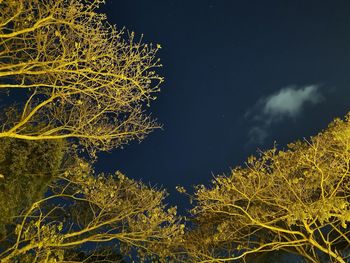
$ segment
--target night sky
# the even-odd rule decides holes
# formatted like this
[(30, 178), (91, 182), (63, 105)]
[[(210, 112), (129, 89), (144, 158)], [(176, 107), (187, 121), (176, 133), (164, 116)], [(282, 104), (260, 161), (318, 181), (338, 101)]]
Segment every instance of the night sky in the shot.
[(289, 142), (313, 135), (325, 128), (334, 117), (343, 117), (350, 109), (350, 1), (309, 1), (284, 1), (189, 0), (185, 1), (177, 0), (138, 0), (128, 1), (109, 0), (100, 11), (106, 13), (110, 22), (120, 28), (124, 27), (138, 35), (144, 34), (144, 43), (161, 44), (162, 48), (158, 55), (164, 66), (159, 73), (166, 78), (161, 92), (149, 109), (163, 126), (164, 130), (157, 130), (140, 143), (135, 142), (122, 149), (100, 154), (96, 169), (107, 172), (121, 171), (131, 178), (140, 179), (144, 182), (167, 188), (172, 195), (168, 202), (183, 207), (187, 206), (175, 189), (176, 184), (189, 189), (196, 184), (208, 184), (213, 175), (228, 173), (232, 167), (242, 164), (246, 158), (257, 150), (271, 148), (275, 140), (281, 149)]

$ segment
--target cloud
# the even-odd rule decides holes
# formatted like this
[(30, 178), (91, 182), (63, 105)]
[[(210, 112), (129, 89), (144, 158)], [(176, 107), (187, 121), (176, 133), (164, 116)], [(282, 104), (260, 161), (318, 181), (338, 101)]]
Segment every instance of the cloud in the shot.
[(303, 87), (291, 86), (283, 88), (276, 92), (268, 96), (261, 98), (245, 115), (246, 118), (250, 119), (254, 122), (254, 126), (249, 130), (248, 134), (250, 143), (259, 144), (263, 144), (268, 136), (268, 131), (271, 125), (274, 123), (282, 121), (287, 118), (295, 118), (301, 114), (306, 104), (310, 104), (314, 105), (319, 103), (324, 99), (320, 92), (319, 86), (315, 85), (309, 85)]
[(316, 104), (323, 100), (321, 95), (320, 95), (318, 86), (314, 85), (311, 85), (298, 89), (295, 87), (290, 87), (284, 88), (268, 97), (264, 99), (263, 108), (263, 114), (272, 118), (277, 118), (287, 116), (292, 117), (296, 117), (302, 110), (303, 106), (307, 103)]

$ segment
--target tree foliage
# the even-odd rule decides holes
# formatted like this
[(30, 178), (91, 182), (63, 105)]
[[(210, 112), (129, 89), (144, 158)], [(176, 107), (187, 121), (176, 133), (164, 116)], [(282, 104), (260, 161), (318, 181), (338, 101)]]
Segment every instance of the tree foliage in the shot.
[[(103, 1), (99, 0), (2, 0), (0, 6), (0, 90), (18, 99), (26, 97), (25, 102), (17, 101), (16, 105), (6, 108), (0, 118), (0, 139), (4, 146), (0, 153), (1, 223), (4, 228), (0, 250), (0, 262), (66, 262), (79, 261), (90, 262), (120, 261), (119, 252), (130, 256), (132, 251), (136, 251), (139, 259), (154, 258), (158, 260), (170, 260), (169, 248), (180, 242), (184, 227), (176, 213), (176, 207), (167, 208), (163, 201), (167, 193), (130, 179), (119, 173), (113, 175), (95, 174), (90, 164), (76, 155), (76, 142), (93, 157), (98, 150), (109, 150), (123, 145), (133, 139), (141, 139), (158, 125), (144, 113), (144, 108), (155, 96), (163, 79), (154, 70), (161, 66), (155, 56), (160, 46), (146, 45), (135, 39), (134, 33), (118, 30), (107, 22), (106, 16), (95, 11)], [(62, 161), (67, 154), (69, 161), (63, 165)]]
[(0, 221), (0, 241), (5, 233), (5, 227), (11, 223), (14, 219), (22, 210), (27, 208), (34, 202), (41, 198), (46, 190), (49, 183), (54, 179), (62, 165), (63, 158), (66, 151), (66, 145), (63, 140), (37, 141), (29, 141), (16, 139), (2, 138), (0, 141)]
[[(163, 202), (167, 192), (149, 187), (140, 182), (129, 179), (119, 172), (114, 175), (108, 175), (102, 174), (94, 175), (89, 164), (80, 159), (59, 177), (57, 181), (51, 185), (49, 194), (45, 197), (32, 203), (32, 205), (16, 218), (16, 228), (7, 237), (11, 244), (0, 253), (0, 258), (5, 262), (12, 262), (27, 256), (34, 262), (42, 262), (46, 260), (50, 262), (68, 262), (72, 249), (82, 249), (86, 246), (92, 246), (105, 243), (104, 251), (108, 251), (108, 244), (113, 244), (112, 252), (118, 251), (122, 254), (129, 255), (132, 249), (136, 250), (139, 262), (149, 258), (169, 259), (170, 252), (169, 248), (175, 246), (182, 241), (181, 237), (184, 230), (184, 225), (180, 223), (180, 219), (176, 214), (176, 207), (167, 209)], [(93, 252), (90, 256), (96, 258), (99, 254)]]
[[(106, 21), (106, 16), (95, 11), (103, 1), (99, 0), (88, 1), (80, 0), (1, 0), (0, 8), (0, 90), (9, 92), (17, 90), (28, 96), (17, 119), (0, 123), (0, 137), (7, 137), (34, 140), (75, 138), (92, 153), (98, 150), (108, 150), (126, 143), (132, 139), (141, 139), (157, 126), (152, 119), (143, 113), (143, 106), (155, 98), (155, 93), (159, 91), (159, 84), (164, 80), (155, 73), (154, 69), (161, 66), (155, 56), (160, 46), (147, 45), (135, 40), (134, 33), (125, 34), (122, 30), (118, 30)], [(31, 126), (40, 124), (40, 129), (32, 130)]]
[(230, 262), (236, 260), (245, 260), (248, 255), (280, 250), (300, 255), (308, 262), (320, 262), (325, 258), (333, 262), (347, 262), (349, 256), (350, 236), (350, 205), (349, 201), (350, 193), (350, 114), (344, 121), (337, 119), (324, 131), (310, 139), (289, 144), (287, 150), (279, 151), (275, 148), (261, 153), (258, 157), (249, 157), (245, 167), (234, 168), (229, 176), (216, 176), (210, 187), (198, 186), (194, 196), (196, 204), (192, 211), (195, 225), (194, 229), (187, 234), (185, 249), (189, 257), (188, 261), (197, 262)]

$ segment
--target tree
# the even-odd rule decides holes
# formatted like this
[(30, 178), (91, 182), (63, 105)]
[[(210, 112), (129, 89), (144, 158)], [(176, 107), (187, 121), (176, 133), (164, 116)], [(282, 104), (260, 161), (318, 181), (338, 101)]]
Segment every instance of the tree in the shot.
[(65, 253), (64, 260), (68, 262), (74, 262), (95, 263), (125, 263), (125, 261), (121, 258), (123, 258), (121, 255), (116, 253), (115, 251), (106, 249), (102, 247), (102, 248), (98, 249), (98, 248), (94, 250), (89, 252), (79, 251), (75, 251), (69, 250), (69, 251)]
[(327, 129), (310, 139), (289, 144), (288, 149), (279, 151), (275, 148), (261, 153), (258, 157), (249, 157), (245, 167), (235, 167), (229, 176), (215, 176), (210, 187), (198, 186), (193, 198), (196, 204), (192, 211), (195, 228), (187, 233), (185, 249), (188, 257), (186, 262), (222, 262), (245, 261), (249, 256), (272, 251), (284, 251), (298, 255), (308, 262), (347, 262), (350, 254), (350, 230), (349, 226), (350, 216), (350, 114), (343, 120), (337, 119), (329, 125)]
[[(184, 226), (177, 215), (175, 206), (167, 209), (163, 203), (166, 194), (165, 190), (158, 190), (127, 178), (119, 172), (113, 175), (94, 175), (92, 169), (89, 164), (81, 159), (77, 159), (50, 187), (49, 194), (39, 200), (33, 202), (31, 206), (16, 217), (16, 227), (12, 233), (8, 234), (7, 240), (10, 244), (7, 248), (0, 252), (0, 262), (15, 262), (19, 259), (30, 262), (69, 262), (74, 252), (87, 246), (103, 245), (103, 251), (108, 251), (109, 244), (114, 246), (109, 250), (127, 255), (132, 249), (136, 250), (140, 261), (149, 258), (157, 258), (168, 261), (171, 256), (169, 249), (181, 243)], [(88, 257), (101, 258), (101, 250), (97, 250)]]
[[(106, 16), (95, 11), (103, 1), (99, 0), (0, 0), (0, 90), (17, 98), (26, 97), (25, 101), (9, 108), (0, 117), (0, 140), (19, 147), (3, 152), (0, 181), (4, 179), (1, 204), (15, 227), (6, 229), (0, 248), (0, 262), (69, 262), (79, 260), (89, 261), (120, 260), (119, 254), (112, 248), (108, 249), (112, 242), (123, 255), (133, 249), (137, 251), (140, 260), (153, 257), (159, 260), (170, 260), (169, 248), (180, 242), (184, 227), (176, 213), (176, 207), (167, 208), (162, 202), (166, 195), (165, 191), (156, 189), (127, 178), (119, 172), (114, 175), (94, 174), (90, 164), (75, 155), (75, 141), (93, 157), (98, 150), (109, 150), (123, 145), (133, 139), (141, 139), (158, 125), (143, 110), (155, 97), (163, 80), (154, 70), (161, 66), (155, 56), (161, 45), (154, 46), (141, 43), (142, 39), (136, 40), (134, 34), (119, 30), (106, 22)], [(43, 150), (67, 141), (74, 146), (68, 164), (61, 165), (62, 156), (57, 153)], [(28, 201), (11, 207), (11, 196), (20, 197), (31, 196)], [(24, 184), (17, 188), (19, 179), (33, 189), (33, 194), (24, 191)], [(39, 171), (31, 164), (39, 158), (44, 158)], [(92, 252), (85, 251), (92, 244), (96, 244)], [(36, 178), (38, 172), (43, 180)], [(20, 163), (7, 161), (15, 159)]]
[[(27, 140), (60, 139), (75, 139), (92, 154), (97, 150), (108, 150), (122, 145), (135, 138), (140, 140), (157, 126), (151, 118), (143, 113), (143, 106), (153, 100), (163, 78), (157, 75), (154, 70), (161, 66), (155, 56), (160, 46), (147, 45), (135, 40), (134, 33), (125, 34), (123, 30), (119, 30), (107, 23), (105, 15), (97, 13), (96, 10), (103, 1), (99, 0), (86, 1), (80, 0), (1, 0), (0, 5), (0, 90), (17, 95), (14, 91), (27, 96), (20, 113), (15, 120), (4, 119), (0, 124), (0, 137), (18, 138)], [(40, 130), (30, 128), (40, 124)]]
[(6, 229), (13, 221), (15, 216), (21, 213), (22, 210), (27, 208), (34, 202), (43, 197), (48, 185), (60, 171), (66, 150), (66, 146), (65, 142), (61, 140), (39, 141), (30, 141), (8, 138), (2, 138), (0, 141), (0, 175), (0, 241), (6, 234)]

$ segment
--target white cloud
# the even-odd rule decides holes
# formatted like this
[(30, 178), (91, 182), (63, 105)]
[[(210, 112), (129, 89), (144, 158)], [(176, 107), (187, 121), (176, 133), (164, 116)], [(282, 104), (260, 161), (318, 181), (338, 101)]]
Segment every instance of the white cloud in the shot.
[(284, 88), (280, 90), (276, 93), (271, 95), (264, 99), (263, 107), (262, 112), (266, 117), (275, 118), (285, 117), (283, 116), (296, 117), (302, 110), (303, 106), (307, 103), (315, 104), (320, 102), (323, 99), (319, 92), (318, 86), (314, 85), (311, 85), (298, 89), (295, 87), (290, 87)]
[(302, 87), (291, 86), (283, 88), (276, 92), (259, 100), (254, 107), (245, 114), (245, 117), (253, 120), (254, 126), (249, 130), (248, 134), (250, 143), (263, 144), (268, 137), (268, 130), (272, 124), (283, 120), (286, 118), (295, 118), (302, 113), (303, 109), (306, 104), (317, 104), (321, 102), (323, 98), (317, 85), (310, 85)]

